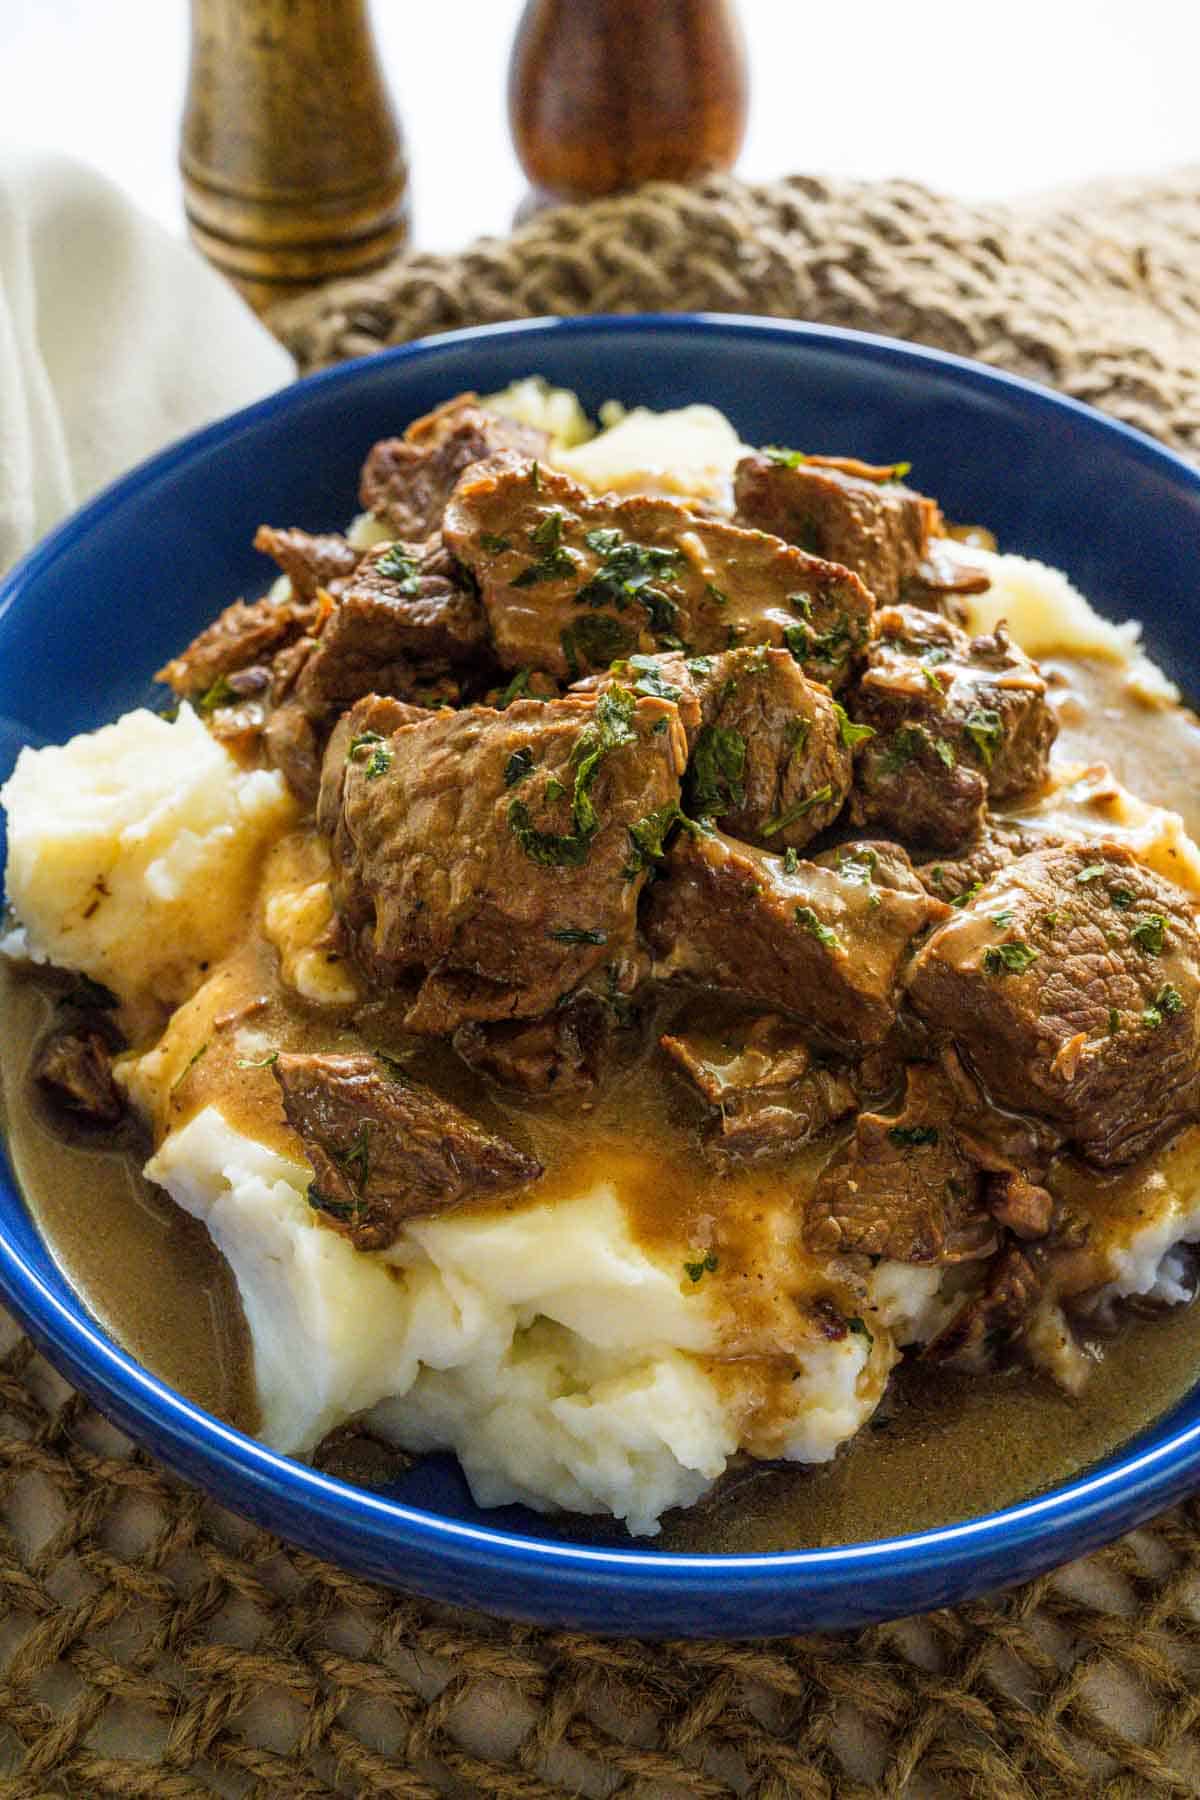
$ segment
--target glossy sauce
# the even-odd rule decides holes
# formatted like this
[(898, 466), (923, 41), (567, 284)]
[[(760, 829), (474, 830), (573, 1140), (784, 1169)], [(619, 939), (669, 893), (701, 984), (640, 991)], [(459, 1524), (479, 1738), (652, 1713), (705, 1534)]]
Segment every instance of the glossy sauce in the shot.
[[(1093, 1347), (1099, 1364), (1081, 1398), (1069, 1398), (1044, 1376), (1019, 1369), (981, 1381), (912, 1363), (897, 1370), (879, 1414), (832, 1463), (813, 1470), (738, 1462), (708, 1501), (665, 1520), (661, 1547), (732, 1552), (856, 1541), (928, 1528), (1003, 1505), (1068, 1476), (1126, 1440), (1187, 1392), (1200, 1370), (1200, 1305), (1155, 1317), (1129, 1317), (1117, 1339)], [(449, 1047), (406, 1039), (386, 1001), (361, 1009), (353, 1037), (349, 1015), (304, 1008), (280, 996), (271, 947), (253, 935), (225, 968), (222, 988), (202, 990), (172, 1025), (172, 1075), (182, 1073), (195, 1046), (208, 1041), (203, 1084), (179, 1080), (167, 1104), (175, 1127), (203, 1102), (217, 1099), (232, 1124), (295, 1156), (270, 1072), (240, 1069), (229, 1016), (253, 1004), (252, 1025), (269, 1037), (285, 1025), (289, 1045), (334, 1050), (368, 1042), (413, 1060), (433, 1085), (538, 1154), (549, 1170), (535, 1196), (545, 1202), (605, 1175), (617, 1178), (638, 1235), (646, 1242), (720, 1246), (723, 1280), (744, 1277), (737, 1332), (752, 1338), (756, 1323), (751, 1268), (726, 1221), (752, 1219), (787, 1187), (803, 1192), (837, 1140), (832, 1136), (789, 1162), (713, 1177), (696, 1152), (701, 1109), (679, 1083), (647, 1079), (644, 1059), (623, 1071), (592, 1101), (536, 1107), (494, 1095), (486, 1100)], [(3, 972), (4, 1090), (11, 1153), (34, 1216), (57, 1260), (99, 1319), (146, 1365), (214, 1412), (252, 1430), (254, 1407), (247, 1335), (229, 1272), (203, 1231), (137, 1173), (144, 1146), (100, 1151), (62, 1142), (30, 1090), (28, 1063), (55, 1005), (41, 977)], [(1062, 727), (1058, 759), (1108, 760), (1131, 788), (1181, 812), (1192, 832), (1200, 832), (1200, 725), (1183, 711), (1141, 705), (1127, 696), (1114, 665), (1046, 659)], [(1094, 1199), (1108, 1214), (1137, 1215), (1137, 1179), (1075, 1172), (1068, 1179), (1095, 1185)], [(1200, 1187), (1200, 1129), (1172, 1147), (1176, 1168)], [(570, 1517), (544, 1523), (549, 1534), (613, 1537), (620, 1528)]]

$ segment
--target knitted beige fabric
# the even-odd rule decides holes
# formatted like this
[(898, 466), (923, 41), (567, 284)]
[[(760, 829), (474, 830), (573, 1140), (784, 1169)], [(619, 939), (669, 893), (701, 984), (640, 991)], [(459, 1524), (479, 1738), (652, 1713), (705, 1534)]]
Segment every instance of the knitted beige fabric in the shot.
[[(1200, 1794), (1200, 1502), (1178, 1510), (1106, 1552), (1008, 1595), (857, 1634), (755, 1643), (616, 1643), (508, 1625), (379, 1590), (239, 1523), (131, 1448), (11, 1330), (0, 1342), (0, 1792), (24, 1800), (53, 1796), (399, 1796), (406, 1800), (775, 1800), (904, 1795), (905, 1800), (1087, 1800)], [(819, 319), (916, 338), (1042, 377), (1200, 455), (1200, 174), (1016, 208), (968, 207), (899, 183), (870, 188), (799, 178), (755, 189), (724, 179), (692, 191), (666, 188), (539, 217), (509, 240), (480, 243), (459, 257), (412, 256), (381, 275), (290, 304), (275, 323), (306, 367), (464, 323), (552, 312), (670, 307), (750, 311)]]

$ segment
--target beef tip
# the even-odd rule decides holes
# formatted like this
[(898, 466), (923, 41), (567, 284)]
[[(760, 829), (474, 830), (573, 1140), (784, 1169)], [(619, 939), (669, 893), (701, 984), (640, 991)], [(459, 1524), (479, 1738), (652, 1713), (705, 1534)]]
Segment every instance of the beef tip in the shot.
[(384, 440), (373, 445), (362, 471), (360, 495), (362, 505), (385, 522), (399, 539), (421, 541), (438, 529), (447, 500), (461, 473), (472, 464), (501, 452), (519, 452), (523, 457), (543, 457), (550, 442), (544, 433), (493, 413), (479, 405), (475, 394), (465, 392), (409, 425), (403, 437)]
[(315, 602), (320, 588), (336, 596), (361, 561), (363, 553), (340, 534), (313, 535), (299, 529), (280, 529), (265, 524), (259, 527), (254, 540), (254, 547), (274, 559), (291, 584), (293, 595), (299, 601)]
[(640, 844), (658, 839), (677, 814), (686, 747), (673, 704), (615, 689), (597, 697), (515, 702), (502, 712), (478, 706), (435, 716), (391, 734), (364, 759), (344, 761), (340, 807), (332, 838), (336, 899), (369, 974), (384, 986), (415, 979), (421, 984), (405, 1021), (411, 1030), (443, 1034), (468, 1021), (539, 1017), (601, 966), (623, 963), (633, 949), (637, 903), (648, 865)]
[(915, 958), (907, 979), (911, 1001), (933, 1029), (957, 1045), (995, 1102), (1052, 1121), (1092, 1161), (1104, 1167), (1129, 1161), (1200, 1111), (1200, 937), (1193, 911), (1180, 891), (1144, 867), (1120, 846), (1100, 842), (1031, 852), (1001, 869), (962, 910), (934, 933)]
[(694, 1027), (662, 1037), (661, 1047), (714, 1111), (706, 1135), (709, 1148), (721, 1155), (754, 1160), (789, 1154), (822, 1133), (857, 1104), (854, 1086), (845, 1071), (819, 1063), (794, 1026), (777, 1015), (766, 1015), (753, 1020), (732, 1022), (718, 1030), (704, 1031)]
[(922, 1358), (973, 1372), (985, 1373), (994, 1367), (999, 1355), (1022, 1334), (1041, 1295), (1041, 1279), (1032, 1261), (1018, 1246), (1009, 1244), (990, 1261), (982, 1289), (967, 1300), (941, 1332), (925, 1347)]
[(118, 1123), (126, 1111), (124, 1098), (112, 1075), (112, 1061), (116, 1044), (111, 1034), (95, 1024), (83, 1023), (54, 1032), (40, 1045), (33, 1063), (33, 1076), (40, 1090), (55, 1107), (65, 1110), (74, 1121), (97, 1127), (109, 1127)]
[(371, 1055), (281, 1054), (272, 1065), (288, 1122), (300, 1137), (314, 1174), (308, 1199), (321, 1218), (347, 1236), (358, 1249), (375, 1250), (390, 1246), (407, 1219), (449, 1211), (470, 1200), (491, 1196), (534, 1182), (543, 1173), (539, 1163), (447, 1101)]
[(856, 823), (881, 826), (906, 840), (950, 850), (981, 833), (986, 804), (1014, 798), (1041, 787), (1058, 724), (1046, 700), (1046, 683), (1030, 660), (1010, 643), (1002, 627), (990, 636), (972, 639), (947, 620), (911, 607), (894, 607), (878, 614), (878, 635), (868, 651), (866, 668), (848, 704), (856, 722), (875, 734), (860, 747), (850, 812)]
[(937, 504), (896, 479), (898, 466), (879, 468), (849, 459), (799, 456), (795, 453), (767, 451), (746, 456), (737, 466), (734, 485), (737, 521), (773, 535), (856, 572), (882, 607), (899, 601), (904, 583), (915, 576), (927, 554), (930, 537), (942, 529)]
[(768, 536), (705, 518), (672, 501), (644, 496), (594, 499), (566, 475), (508, 458), (475, 466), (460, 481), (445, 510), (444, 533), (450, 548), (477, 576), (498, 659), (508, 668), (532, 666), (569, 679), (606, 669), (619, 658), (685, 648), (692, 654), (709, 654), (733, 647), (763, 643), (789, 648), (810, 677), (836, 687), (848, 678), (870, 631), (873, 600), (856, 575)]
[(605, 996), (584, 988), (569, 996), (565, 1002), (541, 1019), (491, 1023), (470, 1022), (459, 1027), (452, 1037), (455, 1050), (470, 1067), (502, 1087), (528, 1094), (579, 1093), (596, 1087), (620, 1054), (622, 1035), (635, 1041), (636, 1008), (623, 995)]
[(760, 646), (692, 658), (678, 652), (620, 660), (608, 674), (578, 682), (572, 692), (599, 691), (616, 682), (675, 702), (687, 737), (690, 761), (685, 790), (685, 808), (696, 817), (714, 818), (729, 834), (777, 850), (800, 847), (831, 824), (840, 811), (851, 784), (851, 755), (846, 741), (855, 728), (824, 686), (809, 681), (788, 652)]
[(943, 1075), (930, 1065), (911, 1065), (902, 1111), (893, 1115), (860, 1112), (850, 1146), (823, 1170), (806, 1208), (803, 1239), (810, 1251), (823, 1256), (857, 1252), (918, 1265), (955, 1262), (991, 1254), (999, 1234), (984, 1206), (978, 1167), (958, 1134), (958, 1099)]
[(236, 697), (227, 680), (237, 671), (265, 662), (309, 628), (316, 614), (316, 606), (291, 599), (273, 600), (268, 597), (249, 604), (240, 600), (231, 604), (178, 656), (167, 663), (155, 676), (182, 698), (196, 699), (205, 712)]
[(652, 885), (644, 912), (645, 931), (657, 958), (654, 973), (660, 978), (678, 977), (739, 995), (794, 1016), (809, 1041), (834, 1050), (860, 1051), (883, 1040), (894, 1020), (900, 971), (916, 935), (948, 911), (922, 889), (902, 851), (892, 845), (850, 844), (813, 861), (771, 855), (719, 834), (680, 833), (670, 850), (666, 878)]
[(282, 772), (292, 793), (306, 806), (314, 802), (320, 785), (322, 752), (319, 733), (302, 705), (290, 702), (272, 710), (266, 717), (262, 729), (263, 751), (269, 766)]
[(1030, 829), (1014, 821), (987, 815), (979, 835), (966, 851), (952, 859), (936, 858), (917, 865), (917, 873), (929, 891), (958, 909), (969, 902), (988, 879), (1017, 858), (1037, 849), (1056, 847), (1063, 841), (1056, 836)]
[(321, 768), (316, 814), (317, 827), (329, 836), (333, 833), (339, 816), (346, 767), (351, 760), (368, 763), (376, 747), (402, 727), (420, 722), (428, 715), (426, 709), (386, 696), (371, 693), (361, 698), (343, 713), (329, 738)]

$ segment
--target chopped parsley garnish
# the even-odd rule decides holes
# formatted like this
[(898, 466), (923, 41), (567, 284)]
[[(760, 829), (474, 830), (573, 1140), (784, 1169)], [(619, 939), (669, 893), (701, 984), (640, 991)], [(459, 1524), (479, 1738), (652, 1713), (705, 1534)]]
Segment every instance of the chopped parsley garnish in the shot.
[(678, 549), (643, 545), (624, 540), (617, 529), (603, 528), (587, 532), (585, 542), (601, 559), (601, 565), (575, 595), (576, 603), (594, 608), (608, 606), (620, 612), (636, 601), (646, 609), (652, 631), (675, 648), (680, 641), (673, 636), (678, 607), (655, 583), (672, 582), (679, 575), (684, 558)]
[(1088, 884), (1106, 873), (1107, 865), (1099, 862), (1088, 866), (1081, 870), (1075, 877), (1076, 884), (1081, 885)]
[(720, 608), (729, 605), (729, 596), (713, 582), (709, 581), (706, 585), (704, 592), (704, 598)]
[(954, 908), (959, 909), (965, 908), (977, 894), (983, 885), (981, 879), (977, 879), (961, 893), (952, 899), (949, 904)]
[(779, 446), (764, 446), (762, 452), (769, 460), (779, 466), (795, 468), (807, 461), (807, 453)]
[(1161, 914), (1149, 914), (1137, 922), (1130, 931), (1131, 941), (1148, 955), (1160, 955), (1166, 944), (1167, 919)]
[(815, 807), (832, 802), (834, 795), (832, 785), (827, 783), (806, 798), (798, 802), (784, 813), (776, 816), (762, 827), (762, 835), (771, 836), (787, 828)]
[(794, 910), (795, 921), (823, 944), (832, 948), (840, 948), (840, 941), (834, 931), (823, 923), (813, 909), (809, 906), (797, 906)]
[(415, 561), (403, 552), (399, 545), (391, 545), (375, 564), (375, 572), (397, 582), (402, 594), (413, 595), (419, 592), (420, 578)]
[(624, 655), (631, 647), (632, 637), (622, 624), (608, 613), (587, 614), (577, 619), (560, 634), (560, 642), (571, 678), (577, 678), (582, 666), (604, 668)]
[(560, 798), (566, 791), (565, 787), (561, 780), (556, 776), (551, 775), (546, 781), (543, 791), (543, 797), (547, 803), (551, 803)]
[(1179, 1014), (1184, 1004), (1181, 992), (1172, 984), (1168, 983), (1163, 985), (1154, 997), (1152, 1004), (1144, 1010), (1142, 1016), (1143, 1022), (1148, 1028), (1157, 1029), (1167, 1016)]
[(594, 721), (582, 730), (570, 754), (574, 772), (572, 799), (573, 832), (566, 834), (547, 832), (536, 827), (526, 804), (514, 798), (508, 806), (508, 823), (526, 855), (539, 865), (579, 867), (586, 861), (599, 821), (591, 797), (591, 789), (603, 758), (614, 749), (637, 740), (630, 723), (637, 703), (631, 691), (616, 685), (600, 694), (596, 705)]
[(704, 1257), (694, 1262), (685, 1261), (683, 1265), (686, 1276), (691, 1283), (697, 1284), (706, 1272), (711, 1273), (716, 1271), (719, 1265), (717, 1255), (709, 1251)]
[(974, 707), (964, 721), (964, 730), (973, 743), (985, 767), (990, 768), (995, 753), (1000, 747), (1004, 735), (999, 712), (992, 708)]
[(661, 859), (665, 854), (666, 837), (677, 821), (682, 821), (684, 816), (676, 802), (670, 801), (628, 827), (632, 848), (631, 859), (623, 871), (626, 879), (632, 879), (651, 862)]
[(842, 610), (826, 633), (818, 634), (803, 625), (786, 626), (783, 633), (786, 646), (797, 661), (823, 662), (838, 665), (846, 661), (854, 642), (848, 617)]
[(705, 726), (698, 736), (692, 757), (690, 775), (691, 809), (702, 816), (717, 816), (743, 804), (745, 798), (744, 775), (747, 742), (740, 733), (729, 727)]
[(850, 1333), (866, 1337), (869, 1348), (873, 1347), (874, 1337), (862, 1317), (855, 1314), (847, 1320), (847, 1326)]
[(365, 764), (364, 770), (365, 780), (372, 781), (378, 779), (392, 766), (393, 754), (383, 741), (375, 745)]
[(507, 537), (485, 532), (480, 534), (480, 543), (483, 550), (490, 554), (500, 554), (512, 547), (511, 540)]
[(929, 667), (925, 662), (921, 666), (922, 675), (927, 685), (940, 697), (944, 697), (946, 689), (943, 679), (939, 676), (935, 668)]
[(534, 757), (532, 749), (526, 746), (514, 751), (507, 760), (504, 771), (504, 780), (506, 787), (511, 787), (529, 775), (534, 766)]
[(311, 1209), (324, 1213), (339, 1222), (348, 1223), (356, 1223), (360, 1216), (361, 1208), (357, 1199), (349, 1202), (337, 1201), (324, 1194), (313, 1181), (308, 1188), (306, 1198)]
[(200, 715), (206, 717), (219, 708), (236, 702), (239, 696), (223, 673), (201, 694), (193, 699), (194, 708)]
[(656, 658), (645, 655), (634, 655), (628, 659), (628, 669), (635, 672), (637, 679), (632, 682), (634, 692), (647, 697), (660, 698), (672, 702), (680, 700), (682, 691), (679, 687), (665, 681)]
[(843, 746), (849, 749), (876, 736), (875, 728), (852, 720), (844, 708), (835, 700), (833, 706), (839, 734)]
[(346, 754), (346, 761), (359, 761), (358, 752), (370, 746), (380, 744), (385, 741), (381, 734), (372, 730), (367, 730), (354, 736), (350, 741)]
[(332, 1160), (344, 1170), (349, 1180), (360, 1192), (366, 1187), (370, 1172), (369, 1136), (370, 1132), (370, 1121), (364, 1121), (346, 1149), (329, 1152)]
[(895, 1126), (889, 1129), (888, 1136), (891, 1142), (899, 1147), (915, 1147), (936, 1145), (939, 1141), (940, 1133), (937, 1127), (929, 1125), (918, 1125), (914, 1126)]
[(947, 769), (954, 769), (956, 765), (956, 757), (952, 746), (946, 739), (939, 737), (933, 740), (933, 748), (939, 759)]
[(265, 1056), (259, 1059), (247, 1058), (238, 1058), (235, 1062), (235, 1068), (246, 1070), (257, 1070), (272, 1067), (278, 1060), (279, 1054), (278, 1050), (272, 1050)]
[(901, 726), (894, 734), (883, 754), (880, 766), (883, 773), (896, 773), (918, 754), (930, 742), (928, 734), (921, 726)]
[(1011, 923), (1014, 916), (1012, 908), (1006, 907), (995, 913), (987, 915), (991, 923), (1001, 929)]
[(1123, 886), (1116, 886), (1107, 890), (1111, 906), (1119, 910), (1127, 910), (1133, 903), (1136, 897), (1133, 891)]
[[(523, 667), (514, 674), (507, 685), (496, 698), (494, 705), (497, 710), (504, 710), (517, 698), (526, 696), (528, 685), (532, 672), (531, 667)], [(543, 697), (534, 695), (527, 697), (539, 699)]]
[(521, 801), (513, 799), (509, 805), (507, 817), (509, 826), (527, 857), (532, 861), (543, 866), (580, 867), (586, 862), (590, 846), (591, 833), (558, 834), (541, 830), (534, 826), (528, 807)]
[(574, 575), (576, 565), (571, 553), (562, 545), (563, 513), (557, 509), (545, 515), (529, 534), (531, 544), (542, 553), (511, 582), (513, 587), (522, 588), (542, 582)]
[(211, 1045), (211, 1040), (205, 1040), (192, 1055), (172, 1083), (169, 1091), (172, 1095), (188, 1076), (199, 1061), (205, 1056)]
[(547, 931), (547, 937), (561, 943), (571, 945), (604, 945), (607, 941), (607, 933), (601, 929), (568, 926)]
[(996, 946), (989, 946), (984, 953), (981, 965), (988, 974), (1001, 975), (1009, 973), (1021, 974), (1027, 971), (1038, 958), (1040, 952), (1021, 941), (1016, 940)]
[(793, 847), (789, 846), (786, 850), (783, 859), (784, 872), (790, 875), (797, 872), (799, 862), (798, 851)]
[[(710, 657), (704, 656), (698, 656), (688, 659), (686, 666), (693, 679), (700, 679), (707, 678), (712, 672), (712, 662)], [(736, 679), (731, 677), (732, 687), (727, 682), (726, 689), (730, 692), (736, 688)]]

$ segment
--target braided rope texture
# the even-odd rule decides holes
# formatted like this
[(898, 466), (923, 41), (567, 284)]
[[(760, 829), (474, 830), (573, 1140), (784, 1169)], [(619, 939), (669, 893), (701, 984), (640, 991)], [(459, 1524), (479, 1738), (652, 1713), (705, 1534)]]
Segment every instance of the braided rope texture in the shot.
[(279, 307), (270, 321), (305, 371), (432, 333), (471, 324), (550, 314), (700, 310), (796, 318), (878, 332), (960, 353), (1054, 385), (1200, 458), (1200, 167), (1150, 182), (1099, 185), (1013, 206), (966, 204), (906, 182), (849, 183), (799, 176), (755, 187), (720, 176), (693, 188), (655, 183), (631, 195), (540, 213), (506, 240), (482, 239), (460, 255), (407, 255), (371, 277), (344, 282)]
[[(375, 1588), (247, 1526), (166, 1474), (69, 1388), (0, 1313), (0, 1794), (21, 1800), (49, 1797), (394, 1796), (404, 1800), (914, 1800), (1108, 1800), (1200, 1794), (1200, 1499), (1093, 1557), (1009, 1594), (856, 1634), (714, 1644), (610, 1642), (500, 1623)], [(541, 215), (506, 242), (484, 241), (458, 257), (416, 256), (283, 309), (273, 322), (306, 369), (464, 323), (549, 313), (676, 307), (812, 318), (914, 338), (1046, 379), (1200, 457), (1200, 173), (1015, 208), (961, 206), (902, 183), (868, 187), (798, 178), (754, 189), (725, 178)]]

